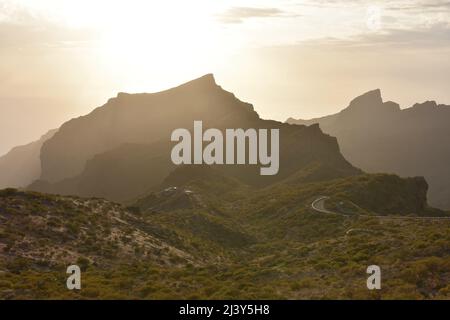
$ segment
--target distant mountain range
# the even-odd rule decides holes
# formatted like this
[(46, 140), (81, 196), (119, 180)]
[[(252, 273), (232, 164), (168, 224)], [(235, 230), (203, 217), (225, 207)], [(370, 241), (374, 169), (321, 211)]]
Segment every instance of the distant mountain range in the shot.
[[(427, 200), (428, 185), (423, 177), (402, 178), (391, 174), (367, 174), (350, 164), (341, 153), (337, 139), (323, 132), (314, 120), (303, 125), (291, 124), (261, 119), (250, 104), (243, 102), (216, 84), (211, 74), (169, 90), (151, 94), (120, 94), (86, 116), (71, 120), (30, 146), (18, 148), (3, 158), (2, 174), (13, 179), (3, 181), (6, 185), (21, 186), (36, 179), (26, 190), (7, 188), (0, 191), (0, 299), (269, 299), (448, 299), (450, 292), (448, 284), (450, 259), (448, 253), (450, 213), (429, 207)], [(203, 128), (275, 128), (280, 130), (280, 172), (273, 176), (260, 176), (259, 165), (173, 165), (170, 158), (172, 130), (179, 128), (192, 129), (194, 120), (203, 120)], [(374, 91), (354, 100), (348, 109), (327, 119), (331, 125), (342, 117), (350, 128), (361, 128), (345, 135), (360, 144), (380, 131), (372, 122), (389, 128), (395, 124), (394, 120), (381, 122), (376, 119), (399, 119), (398, 114), (409, 114), (393, 103), (382, 103), (379, 91)], [(383, 266), (383, 291), (369, 291), (365, 286), (367, 266), (374, 263)], [(67, 265), (78, 264), (83, 272), (83, 290), (68, 291), (64, 285)], [(392, 146), (392, 152), (407, 149), (408, 141), (404, 136), (406, 146)], [(386, 129), (386, 138), (377, 143), (388, 143), (393, 133)], [(21, 170), (28, 173), (24, 179), (19, 180)], [(437, 159), (434, 154), (428, 156), (431, 162)], [(415, 133), (410, 139), (417, 139), (422, 135)], [(427, 110), (428, 106), (419, 106), (417, 110)], [(319, 201), (322, 211), (313, 205)]]
[(396, 102), (383, 102), (380, 90), (375, 90), (366, 93), (354, 99), (347, 108), (336, 114), (309, 120), (288, 119), (286, 123), (304, 125), (319, 124), (323, 131), (337, 138), (343, 154), (351, 163), (367, 172), (377, 172), (394, 173), (403, 176), (424, 176), (429, 184), (429, 201), (431, 205), (445, 209), (450, 209), (450, 146), (449, 142), (450, 134), (450, 106), (438, 104), (434, 101), (427, 101), (402, 110)]
[(41, 173), (41, 167), (40, 154), (41, 148), (44, 142), (53, 137), (57, 130), (51, 130), (44, 135), (38, 140), (22, 146), (18, 146), (14, 148), (4, 156), (0, 157), (0, 189), (8, 187), (25, 187), (40, 177)]
[[(170, 149), (175, 144), (170, 141), (170, 136), (173, 130), (179, 128), (193, 129), (193, 121), (202, 119), (204, 129), (249, 128), (280, 129), (280, 172), (273, 176), (260, 176), (258, 166), (245, 165), (233, 166), (216, 166), (218, 170), (247, 184), (260, 187), (269, 185), (290, 177), (295, 174), (302, 175), (305, 181), (317, 181), (360, 174), (360, 170), (355, 168), (341, 155), (336, 139), (323, 133), (317, 125), (307, 126), (295, 126), (279, 122), (261, 119), (250, 104), (240, 101), (231, 93), (224, 90), (217, 85), (212, 75), (207, 75), (172, 89), (152, 94), (128, 94), (122, 93), (88, 115), (69, 121), (61, 126), (57, 133), (43, 144), (41, 152), (42, 173), (40, 179), (32, 184), (29, 189), (42, 192), (101, 197), (116, 201), (126, 201), (143, 195), (161, 184), (164, 179), (175, 168), (170, 159)], [(304, 174), (298, 173), (305, 170)]]
[(114, 201), (125, 202), (132, 201), (158, 188), (176, 167), (170, 160), (170, 151), (173, 144), (170, 140), (170, 133), (177, 128), (192, 128), (193, 120), (202, 120), (205, 128), (280, 128), (280, 173), (275, 176), (260, 176), (257, 166), (242, 165), (236, 166), (217, 166), (217, 170), (250, 186), (262, 187), (285, 181), (297, 181), (304, 182), (321, 181), (361, 174), (360, 168), (367, 172), (394, 173), (404, 176), (424, 176), (430, 184), (429, 199), (432, 205), (445, 209), (450, 207), (450, 170), (446, 167), (450, 156), (450, 146), (447, 142), (449, 135), (450, 107), (430, 102), (415, 105), (411, 108), (403, 110), (394, 102), (383, 102), (380, 90), (371, 91), (353, 100), (347, 108), (337, 114), (310, 120), (295, 120), (291, 118), (285, 123), (261, 119), (250, 104), (243, 102), (217, 85), (213, 76), (209, 74), (171, 89), (156, 93), (131, 94), (121, 93), (87, 115), (68, 121), (57, 130), (52, 130), (39, 140), (28, 145), (15, 148), (0, 159), (0, 187), (27, 187), (31, 190), (43, 192), (90, 197), (102, 197)]

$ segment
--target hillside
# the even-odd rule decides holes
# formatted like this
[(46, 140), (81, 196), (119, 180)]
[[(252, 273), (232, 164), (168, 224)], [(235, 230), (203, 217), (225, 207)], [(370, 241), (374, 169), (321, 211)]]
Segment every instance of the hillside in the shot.
[(416, 104), (410, 108), (400, 109), (399, 105), (393, 102), (383, 102), (380, 90), (374, 90), (354, 99), (347, 108), (336, 114), (320, 118), (305, 120), (288, 119), (287, 123), (305, 125), (319, 124), (324, 132), (337, 137), (342, 153), (351, 163), (367, 172), (394, 173), (404, 177), (423, 176), (430, 185), (428, 197), (431, 205), (444, 209), (450, 209), (450, 171), (447, 164), (450, 160), (450, 147), (448, 143), (448, 137), (450, 133), (450, 106), (440, 105), (433, 101), (428, 101), (421, 104)]
[(38, 140), (22, 146), (18, 146), (14, 148), (9, 152), (1, 157), (0, 158), (0, 188), (13, 187), (25, 187), (40, 177), (41, 171), (40, 151), (43, 143), (49, 139), (58, 131), (56, 129), (48, 132)]
[(32, 259), (38, 266), (42, 259), (47, 267), (61, 263), (67, 263), (82, 260), (100, 266), (104, 266), (114, 264), (118, 261), (139, 255), (140, 259), (147, 260), (159, 265), (168, 265), (173, 260), (178, 260), (182, 263), (193, 262), (194, 258), (188, 254), (169, 245), (158, 237), (157, 228), (154, 235), (148, 230), (153, 227), (145, 224), (139, 215), (117, 204), (99, 198), (84, 199), (76, 197), (65, 197), (18, 191), (14, 189), (5, 189), (0, 192), (1, 229), (2, 249), (0, 254), (3, 262), (14, 264), (22, 259)]
[[(217, 170), (209, 167), (179, 167), (159, 187), (127, 208), (102, 199), (87, 199), (5, 190), (0, 193), (0, 298), (63, 298), (200, 299), (322, 299), (326, 298), (349, 299), (432, 299), (450, 299), (450, 259), (449, 253), (450, 233), (450, 220), (408, 219), (412, 216), (449, 215), (429, 208), (425, 201), (426, 185), (422, 179), (405, 180), (389, 175), (366, 175), (299, 184), (289, 181), (259, 190), (252, 189), (233, 178), (228, 178)], [(65, 289), (65, 266), (76, 262), (83, 266), (83, 289), (77, 293)], [(322, 214), (311, 209), (311, 203), (321, 195), (328, 195), (330, 209), (348, 211), (347, 205), (351, 203), (364, 210), (364, 216), (352, 207), (351, 216)], [(376, 292), (367, 291), (365, 268), (371, 264), (381, 265), (383, 272), (383, 290)], [(377, 191), (379, 185), (399, 193), (376, 203), (367, 196)], [(374, 214), (383, 214), (397, 219), (379, 219)]]

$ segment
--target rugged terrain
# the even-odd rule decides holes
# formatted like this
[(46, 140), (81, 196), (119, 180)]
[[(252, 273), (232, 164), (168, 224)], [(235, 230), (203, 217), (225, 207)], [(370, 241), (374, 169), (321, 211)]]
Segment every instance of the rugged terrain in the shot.
[(431, 101), (416, 104), (409, 108), (401, 109), (397, 103), (389, 101), (383, 102), (380, 90), (374, 90), (354, 99), (346, 108), (337, 114), (309, 120), (298, 120), (291, 118), (287, 120), (288, 123), (306, 125), (319, 124), (323, 131), (337, 138), (343, 154), (351, 163), (367, 172), (394, 173), (404, 177), (417, 176), (425, 177), (430, 186), (429, 199), (431, 205), (444, 209), (450, 209), (450, 170), (448, 164), (450, 160), (450, 147), (448, 140), (450, 133), (450, 106), (441, 104)]
[(71, 120), (61, 126), (53, 138), (45, 142), (41, 150), (42, 174), (39, 180), (30, 185), (28, 189), (41, 192), (104, 198), (114, 201), (125, 202), (143, 195), (161, 184), (166, 176), (175, 168), (170, 158), (170, 150), (176, 144), (169, 141), (172, 131), (179, 128), (185, 128), (192, 131), (194, 120), (202, 120), (204, 131), (208, 128), (226, 129), (231, 128), (280, 129), (280, 172), (273, 176), (260, 176), (258, 166), (222, 166), (218, 168), (227, 175), (235, 177), (247, 184), (257, 187), (267, 186), (280, 181), (300, 171), (317, 169), (315, 173), (310, 172), (307, 179), (316, 181), (359, 174), (360, 170), (352, 166), (341, 154), (336, 139), (323, 133), (317, 125), (307, 126), (292, 125), (261, 119), (250, 104), (241, 101), (217, 85), (212, 75), (207, 75), (200, 78), (163, 92), (144, 94), (120, 94), (86, 116)]
[[(58, 298), (111, 299), (117, 298), (140, 299), (309, 299), (314, 298), (361, 299), (450, 299), (450, 213), (429, 206), (427, 200), (428, 182), (422, 177), (403, 178), (387, 174), (366, 174), (348, 162), (342, 155), (336, 138), (323, 133), (318, 124), (294, 125), (261, 119), (250, 104), (242, 102), (216, 84), (211, 74), (169, 90), (151, 94), (120, 94), (89, 114), (65, 123), (53, 136), (44, 142), (40, 151), (41, 177), (26, 189), (5, 189), (0, 191), (0, 299)], [(175, 167), (170, 160), (170, 133), (177, 128), (192, 129), (193, 120), (202, 120), (205, 128), (280, 128), (280, 172), (274, 176), (259, 176), (259, 165), (213, 166), (192, 165)], [(66, 267), (76, 263), (82, 268), (82, 290), (70, 292), (66, 287)], [(382, 268), (382, 291), (368, 291), (366, 268), (374, 263)], [(351, 109), (359, 110), (361, 105), (368, 106), (363, 113), (373, 109), (369, 101), (381, 102), (376, 91), (355, 100)], [(396, 113), (393, 103), (381, 103), (386, 112)], [(315, 207), (319, 198), (320, 208)]]
[[(127, 207), (100, 199), (86, 199), (8, 190), (0, 192), (0, 256), (0, 298), (80, 298), (195, 299), (199, 298), (218, 299), (295, 299), (328, 298), (349, 299), (353, 298), (374, 299), (408, 298), (419, 299), (450, 299), (450, 220), (414, 219), (410, 217), (450, 216), (444, 212), (429, 208), (424, 200), (426, 185), (423, 180), (405, 180), (389, 175), (363, 175), (320, 182), (300, 183), (289, 181), (256, 191), (233, 178), (227, 178), (213, 168), (180, 167), (167, 178), (160, 188)], [(83, 289), (77, 293), (65, 289), (65, 267), (74, 263), (82, 266)], [(382, 269), (382, 291), (370, 292), (366, 287), (366, 267), (377, 263)], [(311, 209), (311, 204), (320, 194), (331, 197), (326, 204), (330, 210), (338, 210), (348, 215), (324, 214)], [(376, 191), (381, 186), (401, 193), (376, 203), (365, 195)], [(381, 213), (394, 219), (380, 219), (374, 215)]]

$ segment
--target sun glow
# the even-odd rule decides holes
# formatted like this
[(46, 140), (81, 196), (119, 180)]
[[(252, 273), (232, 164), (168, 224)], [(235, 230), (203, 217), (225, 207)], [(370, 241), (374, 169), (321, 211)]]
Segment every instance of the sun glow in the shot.
[(237, 48), (235, 37), (229, 42), (217, 20), (216, 14), (224, 9), (224, 4), (219, 1), (196, 0), (192, 1), (174, 0), (155, 1), (141, 0), (80, 0), (76, 1), (66, 0), (44, 0), (40, 1), (18, 0), (15, 2), (27, 8), (35, 15), (45, 16), (46, 20), (72, 30), (92, 33), (92, 41), (86, 45), (92, 55), (97, 71), (102, 70), (123, 90), (134, 91), (143, 91), (160, 89), (172, 82), (180, 82), (201, 74), (211, 72), (215, 65), (221, 65), (225, 57)]
[(77, 3), (66, 8), (66, 21), (72, 28), (92, 28), (101, 36), (97, 47), (98, 59), (106, 68), (114, 73), (114, 77), (122, 79), (124, 84), (135, 90), (148, 89), (148, 81), (149, 75), (175, 73), (179, 75), (188, 74), (194, 69), (201, 65), (205, 70), (211, 65), (213, 54), (221, 49), (217, 46), (221, 43), (215, 33), (216, 27), (211, 14), (211, 6), (204, 2), (194, 6), (191, 2), (183, 1), (149, 1), (134, 0), (130, 1), (106, 1), (95, 2), (95, 6), (90, 4), (85, 7)]

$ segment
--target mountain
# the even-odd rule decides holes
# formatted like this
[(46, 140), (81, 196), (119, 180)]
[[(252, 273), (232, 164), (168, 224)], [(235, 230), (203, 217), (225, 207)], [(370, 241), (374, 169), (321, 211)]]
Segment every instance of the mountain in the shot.
[[(296, 125), (261, 119), (252, 107), (220, 88), (210, 74), (175, 88), (155, 94), (121, 94), (90, 114), (67, 122), (41, 148), (42, 176), (26, 190), (0, 189), (0, 299), (343, 299), (449, 299), (450, 259), (448, 253), (450, 213), (429, 207), (427, 200), (428, 184), (423, 177), (402, 178), (391, 174), (367, 174), (351, 165), (342, 155), (336, 138), (323, 133), (318, 124)], [(173, 165), (170, 159), (171, 148), (170, 133), (178, 127), (192, 130), (193, 120), (203, 120), (204, 128), (276, 128), (280, 130), (280, 169), (277, 176), (260, 176), (259, 166), (243, 165)], [(374, 91), (354, 100), (343, 114), (345, 119), (357, 119), (371, 114), (357, 124), (368, 127), (381, 114), (403, 113), (395, 103), (382, 103), (380, 91)], [(366, 290), (367, 266), (374, 264), (383, 267), (383, 290)], [(67, 265), (78, 264), (82, 270), (82, 290), (68, 291), (65, 286)]]
[(74, 119), (62, 125), (58, 133), (43, 145), (41, 154), (42, 166), (42, 172), (41, 179), (52, 183), (73, 177), (83, 172), (87, 161), (91, 159), (96, 155), (109, 151), (128, 143), (144, 145), (148, 145), (161, 141), (170, 141), (170, 135), (175, 128), (191, 128), (194, 120), (203, 120), (204, 126), (218, 128), (229, 127), (233, 124), (253, 124), (260, 119), (251, 106), (236, 99), (234, 95), (221, 89), (215, 82), (214, 77), (210, 74), (172, 89), (152, 94), (133, 94), (119, 93), (117, 97), (109, 100), (104, 106), (96, 109), (88, 115)]
[(351, 163), (367, 172), (383, 172), (399, 174), (401, 176), (424, 176), (430, 185), (428, 197), (431, 205), (445, 209), (450, 209), (450, 170), (448, 166), (450, 159), (450, 146), (447, 141), (450, 134), (450, 106), (438, 104), (434, 101), (428, 101), (418, 104), (406, 109), (400, 109), (399, 105), (391, 101), (383, 102), (380, 90), (375, 90), (366, 93), (352, 101), (347, 108), (336, 114), (309, 120), (288, 119), (287, 123), (303, 125), (319, 124), (324, 132), (337, 137), (342, 153)]
[(153, 94), (128, 94), (122, 93), (91, 113), (63, 124), (54, 137), (45, 142), (41, 150), (42, 174), (39, 180), (30, 185), (28, 189), (42, 192), (102, 197), (116, 201), (124, 202), (147, 193), (161, 184), (166, 176), (175, 168), (170, 159), (170, 151), (174, 144), (169, 140), (172, 131), (181, 127), (192, 131), (194, 120), (202, 120), (204, 129), (215, 128), (223, 130), (229, 128), (280, 129), (280, 169), (278, 174), (273, 176), (260, 176), (259, 166), (251, 165), (227, 166), (215, 166), (225, 175), (238, 179), (243, 183), (257, 187), (263, 187), (286, 179), (295, 173), (306, 169), (310, 170), (312, 165), (329, 168), (321, 174), (309, 175), (310, 180), (320, 180), (360, 174), (360, 170), (352, 166), (341, 154), (335, 138), (324, 134), (317, 125), (307, 126), (294, 126), (274, 121), (261, 119), (250, 104), (240, 101), (231, 93), (224, 90), (217, 85), (212, 75), (207, 75), (174, 88)]
[(0, 189), (8, 187), (23, 187), (27, 186), (35, 180), (39, 178), (41, 174), (41, 170), (40, 151), (43, 144), (55, 134), (57, 130), (55, 129), (48, 132), (39, 139), (26, 145), (20, 146), (14, 148), (4, 156), (0, 157)]

